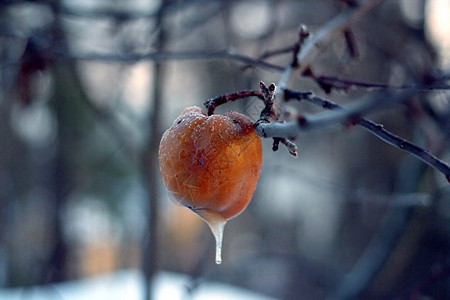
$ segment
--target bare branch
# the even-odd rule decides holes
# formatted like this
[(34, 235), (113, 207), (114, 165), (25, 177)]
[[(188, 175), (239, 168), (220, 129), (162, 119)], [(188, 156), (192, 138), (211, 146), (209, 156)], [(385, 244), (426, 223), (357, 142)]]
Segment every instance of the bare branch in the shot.
[(277, 151), (279, 147), (280, 142), (285, 145), (291, 155), (295, 157), (298, 157), (298, 149), (295, 143), (285, 138), (279, 138), (275, 137), (274, 139), (273, 137), (273, 145), (272, 149), (273, 151)]
[[(250, 97), (256, 97), (263, 101), (266, 107), (262, 111), (259, 119), (254, 126), (261, 122), (269, 123), (271, 121), (277, 120), (279, 116), (279, 111), (275, 109), (274, 105), (274, 95), (276, 88), (275, 83), (268, 86), (266, 86), (264, 82), (260, 82), (260, 88), (261, 92), (251, 91), (243, 91), (235, 93), (223, 95), (213, 98), (208, 100), (203, 103), (207, 109), (208, 113), (208, 116), (212, 115), (217, 107), (221, 105), (225, 104), (229, 102)], [(291, 141), (283, 137), (278, 138), (274, 138), (273, 145), (273, 151), (277, 151), (280, 142), (287, 147), (289, 153), (295, 157), (299, 156), (298, 155), (298, 150), (296, 145)]]
[(344, 30), (344, 36), (347, 46), (348, 51), (351, 58), (358, 58), (360, 55), (356, 40), (356, 39), (352, 30), (351, 29), (348, 29)]
[[(292, 155), (297, 156), (297, 149), (294, 143), (286, 139), (297, 136), (299, 132), (299, 128), (305, 127), (307, 123), (309, 128), (313, 124), (325, 123), (330, 122), (331, 117), (326, 117), (322, 120), (310, 120), (307, 122), (303, 118), (297, 122), (291, 122), (282, 124), (278, 123), (268, 123), (264, 111), (268, 110), (277, 112), (281, 111), (282, 99), (283, 90), (288, 87), (290, 81), (295, 70), (296, 71), (304, 72), (318, 53), (319, 48), (331, 40), (334, 35), (345, 29), (355, 18), (371, 8), (383, 2), (383, 0), (368, 0), (359, 6), (352, 6), (348, 9), (324, 25), (311, 38), (309, 31), (305, 25), (300, 25), (299, 35), (299, 39), (293, 49), (293, 59), (291, 64), (285, 68), (278, 82), (278, 88), (274, 91), (272, 107), (266, 106), (255, 126), (255, 130), (260, 136), (267, 137), (274, 137), (274, 150), (278, 149), (278, 145), (281, 140), (290, 149), (295, 149), (295, 151), (289, 150)], [(270, 122), (278, 120), (279, 113), (276, 113)], [(380, 106), (371, 104), (373, 106)]]
[[(285, 47), (279, 49), (275, 49), (273, 50), (267, 51), (260, 55), (257, 60), (259, 61), (263, 61), (266, 59), (276, 56), (286, 54), (292, 52), (295, 46), (296, 45), (293, 45)], [(247, 68), (254, 67), (250, 65), (247, 65), (243, 67), (242, 70), (246, 70)]]
[[(294, 44), (290, 46), (285, 47), (278, 49), (268, 51), (259, 56), (258, 61), (262, 61), (268, 58), (279, 55), (290, 53), (292, 53), (294, 57), (291, 64), (293, 68), (297, 66), (297, 56), (299, 51), (301, 47), (310, 35), (310, 33), (306, 25), (305, 24), (301, 24), (299, 28), (298, 39), (298, 41)], [(252, 66), (246, 66), (242, 68), (244, 71), (247, 67), (248, 68)]]
[(264, 97), (265, 108), (261, 112), (259, 120), (256, 122), (268, 122), (278, 120), (280, 111), (275, 107), (274, 106), (274, 100), (276, 88), (275, 84), (271, 84), (267, 87), (264, 82), (260, 81), (260, 88), (262, 93)]
[(329, 42), (330, 42), (335, 35), (341, 32), (353, 22), (357, 18), (367, 11), (382, 3), (385, 0), (368, 0), (363, 2), (360, 6), (350, 7), (345, 11), (334, 18), (317, 30), (311, 38), (307, 40), (299, 53), (297, 58), (299, 64), (298, 71), (302, 73), (304, 71), (308, 68), (318, 54), (320, 49), (324, 47)]
[(254, 91), (242, 91), (240, 92), (224, 95), (219, 96), (208, 100), (203, 103), (207, 109), (208, 111), (208, 116), (212, 115), (213, 114), (215, 109), (220, 105), (233, 101), (254, 96), (257, 97), (263, 101), (264, 101), (264, 96), (262, 93)]
[[(411, 92), (394, 93), (381, 92), (376, 94), (367, 96), (349, 105), (344, 109), (341, 109), (330, 112), (326, 112), (307, 116), (300, 116), (297, 120), (283, 123), (278, 123), (262, 124), (258, 128), (258, 132), (265, 137), (293, 137), (297, 136), (303, 131), (315, 129), (321, 129), (341, 123), (351, 122), (356, 123), (362, 116), (375, 111), (385, 109), (394, 105), (402, 102), (409, 98)], [(315, 99), (319, 97), (308, 96), (313, 94), (307, 93), (301, 93), (301, 96), (308, 100), (311, 97)]]
[(343, 90), (347, 90), (354, 87), (366, 89), (379, 89), (402, 90), (412, 90), (418, 92), (422, 91), (445, 90), (450, 90), (450, 85), (446, 84), (439, 84), (439, 78), (433, 79), (428, 80), (428, 82), (424, 84), (410, 83), (399, 85), (392, 85), (384, 83), (372, 82), (366, 82), (336, 77), (334, 76), (323, 76), (321, 75), (317, 76), (311, 72), (304, 72), (303, 75), (310, 78), (315, 81), (319, 86), (327, 92), (331, 91), (331, 89)]
[[(265, 107), (261, 112), (260, 116), (258, 120), (254, 125), (256, 132), (260, 124), (270, 124), (270, 122), (277, 121), (280, 115), (280, 111), (279, 106), (274, 105), (275, 97), (277, 89), (273, 83), (268, 86), (266, 86), (264, 82), (260, 82), (260, 88), (264, 98)], [(298, 158), (298, 149), (295, 143), (294, 143), (285, 137), (273, 137), (273, 151), (277, 151), (279, 146), (280, 141), (284, 145), (285, 145), (291, 155)]]
[[(370, 108), (375, 102), (369, 98), (366, 105), (363, 103), (358, 106), (354, 106), (353, 110), (347, 110), (343, 107), (335, 103), (316, 96), (311, 93), (302, 93), (289, 90), (285, 90), (285, 95), (286, 99), (291, 99), (304, 100), (327, 109), (335, 111), (340, 111), (341, 113), (335, 116), (328, 114), (323, 114), (315, 118), (307, 118), (303, 117), (303, 121), (296, 122), (268, 124), (266, 127), (270, 125), (276, 125), (278, 131), (284, 124), (288, 131), (298, 131), (315, 128), (322, 126), (330, 125), (334, 122), (339, 122), (352, 120), (357, 125), (362, 127), (383, 141), (393, 146), (409, 153), (420, 159), (431, 167), (444, 174), (449, 181), (450, 177), (450, 165), (434, 156), (426, 150), (397, 136), (385, 129), (382, 124), (377, 124), (367, 119), (361, 118), (361, 114), (355, 114), (359, 109), (362, 113), (366, 109)], [(411, 93), (402, 93), (396, 96), (393, 101), (382, 101), (385, 103), (394, 104), (406, 98)], [(304, 122), (305, 125), (301, 125), (300, 122)], [(293, 132), (287, 132), (288, 135)], [(378, 109), (378, 107), (373, 107), (373, 108)]]
[[(282, 94), (284, 89), (287, 88), (294, 72), (295, 71), (302, 73), (308, 69), (310, 64), (314, 60), (320, 49), (331, 40), (333, 36), (339, 33), (347, 27), (359, 16), (368, 10), (382, 3), (384, 0), (368, 0), (363, 2), (360, 6), (351, 6), (343, 12), (318, 29), (312, 37), (304, 24), (300, 28), (298, 47), (294, 53), (295, 56), (291, 64), (285, 68), (278, 82), (277, 89), (275, 93), (274, 107), (278, 110), (281, 110), (282, 100)], [(285, 123), (284, 127), (291, 127), (290, 132), (296, 132), (297, 125)], [(271, 126), (277, 127), (279, 125), (270, 125), (266, 124), (262, 127)], [(265, 136), (263, 131), (258, 132), (263, 136)], [(286, 135), (281, 135), (277, 137), (286, 137)], [(257, 131), (262, 129), (260, 126)], [(296, 135), (294, 133), (291, 137)]]
[(282, 144), (284, 144), (288, 150), (291, 155), (295, 157), (298, 157), (298, 149), (296, 145), (296, 144), (289, 140), (285, 138), (278, 138)]
[(61, 53), (56, 53), (61, 57), (71, 59), (93, 61), (118, 62), (121, 63), (136, 63), (142, 61), (155, 61), (157, 62), (169, 60), (210, 60), (214, 59), (225, 60), (232, 60), (244, 63), (247, 65), (256, 66), (264, 69), (276, 71), (284, 71), (283, 67), (252, 58), (247, 56), (238, 54), (228, 50), (221, 50), (217, 51), (202, 51), (180, 52), (157, 52), (145, 54), (119, 54), (97, 53), (77, 53), (73, 54)]

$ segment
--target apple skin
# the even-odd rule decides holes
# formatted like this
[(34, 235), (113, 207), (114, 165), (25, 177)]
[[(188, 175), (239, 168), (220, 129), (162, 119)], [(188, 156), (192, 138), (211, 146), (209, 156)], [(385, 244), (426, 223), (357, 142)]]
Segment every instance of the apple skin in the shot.
[(159, 151), (159, 165), (163, 183), (175, 201), (189, 208), (200, 215), (202, 210), (211, 211), (220, 215), (227, 220), (239, 215), (249, 204), (257, 184), (262, 162), (262, 149), (260, 137), (255, 133), (252, 121), (245, 115), (232, 111), (219, 115), (208, 116), (198, 107), (194, 106), (185, 109), (164, 134), (161, 141)]

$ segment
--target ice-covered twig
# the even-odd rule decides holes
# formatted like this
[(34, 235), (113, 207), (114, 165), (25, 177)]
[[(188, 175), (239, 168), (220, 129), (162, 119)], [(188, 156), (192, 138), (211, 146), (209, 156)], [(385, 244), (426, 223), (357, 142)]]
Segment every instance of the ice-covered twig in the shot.
[[(350, 121), (360, 126), (388, 144), (407, 152), (418, 158), (433, 168), (445, 175), (450, 182), (450, 166), (424, 149), (395, 135), (387, 130), (382, 125), (361, 117), (365, 110), (372, 108), (368, 112), (389, 107), (384, 105), (371, 108), (375, 104), (378, 97), (369, 98), (366, 104), (362, 103), (350, 109), (347, 109), (331, 101), (323, 99), (309, 92), (298, 92), (285, 89), (285, 98), (307, 101), (332, 111), (327, 114), (319, 114), (319, 116), (303, 117), (299, 121), (281, 124), (267, 124), (265, 132), (269, 125), (275, 126), (277, 129), (269, 129), (269, 134), (274, 133), (270, 130), (285, 131), (281, 128), (287, 127), (287, 135), (294, 133), (295, 131), (300, 132), (303, 130), (317, 128), (321, 126), (331, 125), (334, 122), (346, 122)], [(412, 92), (401, 92), (390, 98), (381, 101), (386, 104), (392, 105), (404, 100)], [(339, 112), (337, 115), (329, 114), (334, 112)], [(278, 136), (280, 132), (275, 133)]]

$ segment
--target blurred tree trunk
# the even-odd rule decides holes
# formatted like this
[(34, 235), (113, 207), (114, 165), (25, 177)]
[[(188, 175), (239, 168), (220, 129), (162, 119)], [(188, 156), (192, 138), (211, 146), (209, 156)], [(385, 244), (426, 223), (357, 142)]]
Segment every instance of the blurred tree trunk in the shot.
[[(68, 192), (70, 188), (70, 177), (68, 173), (67, 154), (67, 150), (66, 146), (70, 144), (70, 126), (65, 115), (68, 111), (66, 107), (70, 105), (70, 94), (66, 92), (61, 81), (65, 79), (68, 72), (63, 70), (63, 66), (57, 66), (54, 73), (55, 83), (55, 92), (53, 100), (54, 109), (58, 125), (57, 132), (56, 151), (53, 174), (54, 192), (54, 200), (52, 212), (50, 219), (50, 233), (53, 237), (54, 242), (52, 243), (53, 247), (48, 262), (48, 269), (43, 272), (48, 272), (47, 276), (42, 276), (45, 283), (62, 281), (67, 280), (68, 276), (67, 271), (67, 258), (68, 246), (64, 238), (62, 230), (63, 225), (61, 213), (66, 201)], [(63, 72), (57, 72), (59, 68)]]
[[(92, 129), (93, 117), (86, 106), (89, 100), (84, 92), (73, 61), (65, 60), (58, 60), (52, 65), (53, 93), (51, 101), (57, 121), (57, 134), (53, 174), (53, 185), (52, 189), (55, 196), (50, 218), (50, 232), (53, 240), (48, 261), (42, 277), (43, 283), (58, 282), (70, 279), (72, 274), (69, 266), (70, 248), (63, 232), (64, 223), (63, 216), (64, 209), (71, 191), (76, 185), (75, 157), (83, 134)], [(58, 9), (58, 3), (54, 7), (55, 20), (53, 24), (52, 33), (57, 47), (69, 53), (69, 48), (66, 41)]]
[[(0, 231), (0, 286), (13, 284), (18, 280), (20, 283), (19, 275), (13, 268), (11, 261), (13, 260), (13, 248), (11, 244), (11, 235), (14, 234), (14, 226), (13, 222), (14, 214), (14, 202), (15, 196), (13, 182), (13, 172), (16, 160), (14, 154), (20, 143), (17, 140), (12, 132), (10, 117), (12, 102), (12, 96), (9, 89), (4, 89), (1, 94), (0, 105), (0, 147), (1, 151), (0, 156), (0, 218), (1, 222)], [(5, 81), (5, 75), (7, 68), (3, 68), (1, 80)], [(6, 85), (4, 81), (2, 83)]]
[[(161, 121), (162, 105), (162, 97), (165, 75), (164, 69), (165, 69), (164, 63), (155, 62), (152, 69), (154, 82), (150, 84), (153, 93), (151, 94), (153, 98), (152, 104), (149, 115), (149, 125), (150, 135), (148, 143), (148, 149), (144, 153), (144, 174), (146, 174), (146, 179), (148, 195), (149, 207), (147, 222), (147, 235), (144, 242), (143, 249), (143, 269), (146, 283), (145, 290), (144, 299), (152, 300), (152, 281), (158, 268), (157, 261), (158, 263), (158, 240), (157, 233), (159, 201), (160, 197), (159, 188), (160, 184), (158, 180), (159, 176), (158, 157), (159, 142), (162, 135)], [(162, 1), (156, 21), (156, 27), (159, 32), (155, 47), (156, 50), (162, 52), (167, 39), (167, 35), (164, 26), (163, 18), (165, 7), (171, 1)]]
[(53, 178), (53, 184), (54, 200), (52, 214), (49, 218), (51, 219), (50, 229), (50, 233), (53, 237), (53, 247), (48, 262), (48, 269), (43, 272), (48, 272), (47, 276), (43, 276), (45, 283), (63, 281), (68, 279), (68, 253), (69, 247), (66, 242), (62, 232), (63, 227), (62, 212), (71, 188), (73, 185), (71, 181), (73, 177), (70, 174), (70, 165), (69, 161), (70, 151), (77, 151), (71, 147), (74, 140), (74, 125), (71, 121), (77, 113), (72, 109), (74, 104), (78, 88), (74, 86), (74, 79), (71, 71), (65, 63), (60, 63), (54, 67), (53, 75), (54, 81), (54, 93), (52, 101), (57, 122), (57, 129), (56, 152), (54, 161)]

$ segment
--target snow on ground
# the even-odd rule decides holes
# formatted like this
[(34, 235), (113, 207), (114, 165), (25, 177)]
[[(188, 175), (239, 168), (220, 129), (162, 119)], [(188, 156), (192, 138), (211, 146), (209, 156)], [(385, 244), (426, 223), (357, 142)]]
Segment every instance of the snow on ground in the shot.
[[(130, 270), (124, 270), (116, 273), (102, 276), (75, 281), (45, 286), (40, 286), (29, 288), (22, 288), (0, 289), (0, 300), (103, 300), (141, 300), (143, 296), (143, 277), (138, 271)], [(220, 283), (208, 282), (203, 282), (192, 292), (191, 297), (187, 290), (191, 281), (188, 276), (166, 272), (160, 272), (155, 279), (153, 294), (153, 299), (160, 300), (160, 299), (181, 300), (189, 299), (196, 300), (254, 300), (274, 300), (272, 298), (244, 289)]]

